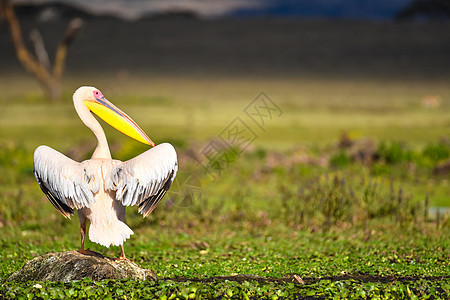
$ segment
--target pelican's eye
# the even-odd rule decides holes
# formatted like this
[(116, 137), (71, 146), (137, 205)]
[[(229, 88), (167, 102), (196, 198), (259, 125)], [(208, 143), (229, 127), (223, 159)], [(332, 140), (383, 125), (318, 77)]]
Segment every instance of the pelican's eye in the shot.
[(93, 92), (95, 100), (96, 99), (100, 99), (104, 97), (100, 91), (97, 90)]

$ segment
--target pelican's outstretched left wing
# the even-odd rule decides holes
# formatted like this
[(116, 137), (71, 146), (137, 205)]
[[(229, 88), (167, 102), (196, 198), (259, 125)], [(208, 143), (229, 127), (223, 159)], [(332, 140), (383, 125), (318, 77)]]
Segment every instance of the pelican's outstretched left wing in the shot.
[(91, 169), (85, 164), (76, 162), (57, 151), (47, 146), (39, 146), (34, 153), (34, 173), (37, 181), (42, 190), (50, 201), (65, 217), (70, 218), (75, 208), (78, 209), (85, 207), (89, 207), (91, 203), (95, 202), (93, 195), (98, 191), (99, 185)]
[(145, 217), (151, 213), (157, 206), (171, 185), (176, 175), (178, 169), (178, 165), (176, 152), (173, 146), (167, 143), (163, 143), (132, 159), (122, 163), (113, 168), (109, 176), (105, 180), (105, 185), (106, 189), (116, 191), (116, 200), (121, 201), (124, 206), (139, 205), (139, 212)]

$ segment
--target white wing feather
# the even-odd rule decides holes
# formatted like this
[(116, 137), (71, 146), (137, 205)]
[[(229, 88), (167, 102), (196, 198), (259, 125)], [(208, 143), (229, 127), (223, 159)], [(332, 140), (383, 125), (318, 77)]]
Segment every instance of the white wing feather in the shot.
[(94, 195), (99, 189), (99, 183), (92, 172), (91, 168), (87, 168), (85, 164), (76, 162), (57, 151), (47, 146), (39, 146), (34, 153), (34, 174), (42, 190), (46, 195), (52, 204), (66, 217), (70, 217), (73, 213), (74, 208), (79, 209), (83, 207), (89, 207), (90, 203), (95, 202)]
[(127, 206), (134, 205), (139, 205), (139, 212), (146, 216), (154, 210), (171, 185), (176, 175), (178, 169), (178, 165), (176, 152), (173, 146), (167, 143), (163, 143), (151, 149), (132, 159), (119, 164), (111, 170), (110, 176), (105, 179), (105, 188), (108, 190), (116, 191), (116, 200), (121, 201), (123, 205)]

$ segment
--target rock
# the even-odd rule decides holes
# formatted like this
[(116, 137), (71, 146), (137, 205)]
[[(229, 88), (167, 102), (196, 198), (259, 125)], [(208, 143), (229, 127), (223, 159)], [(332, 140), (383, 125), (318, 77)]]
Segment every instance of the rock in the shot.
[(10, 281), (58, 281), (67, 282), (76, 280), (80, 280), (87, 277), (93, 280), (114, 279), (152, 280), (157, 280), (155, 273), (149, 270), (143, 269), (132, 262), (127, 260), (115, 260), (92, 251), (92, 255), (83, 255), (76, 251), (67, 251), (69, 252), (51, 253), (33, 259), (25, 263), (22, 269), (12, 274), (8, 279)]
[(347, 148), (347, 154), (353, 161), (361, 163), (365, 165), (369, 165), (375, 160), (376, 148), (375, 142), (373, 140), (362, 138), (354, 141), (352, 145)]
[(437, 165), (433, 168), (433, 174), (436, 175), (448, 175), (450, 172), (450, 160), (443, 162)]
[(375, 159), (376, 150), (376, 146), (374, 141), (366, 138), (356, 139), (351, 139), (347, 133), (343, 133), (340, 138), (338, 145), (337, 145), (339, 149), (345, 149), (346, 153), (352, 160), (352, 161), (359, 162), (366, 165), (371, 164)]
[(347, 148), (351, 147), (354, 143), (354, 142), (345, 131), (341, 136), (339, 141), (338, 146), (340, 148)]

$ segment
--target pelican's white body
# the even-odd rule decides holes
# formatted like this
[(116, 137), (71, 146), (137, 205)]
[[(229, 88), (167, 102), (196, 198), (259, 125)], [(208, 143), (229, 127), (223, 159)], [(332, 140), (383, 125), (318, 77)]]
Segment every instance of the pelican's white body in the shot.
[(94, 195), (95, 202), (84, 208), (78, 209), (78, 216), (81, 223), (85, 223), (87, 218), (90, 223), (89, 233), (88, 236), (91, 241), (107, 247), (111, 245), (117, 246), (121, 245), (134, 233), (125, 223), (125, 206), (119, 201), (115, 201), (115, 191), (107, 190), (105, 186), (105, 179), (102, 174), (110, 174), (114, 167), (122, 162), (116, 160), (92, 159), (81, 163), (87, 168), (94, 170), (98, 170), (95, 179), (100, 187)]

